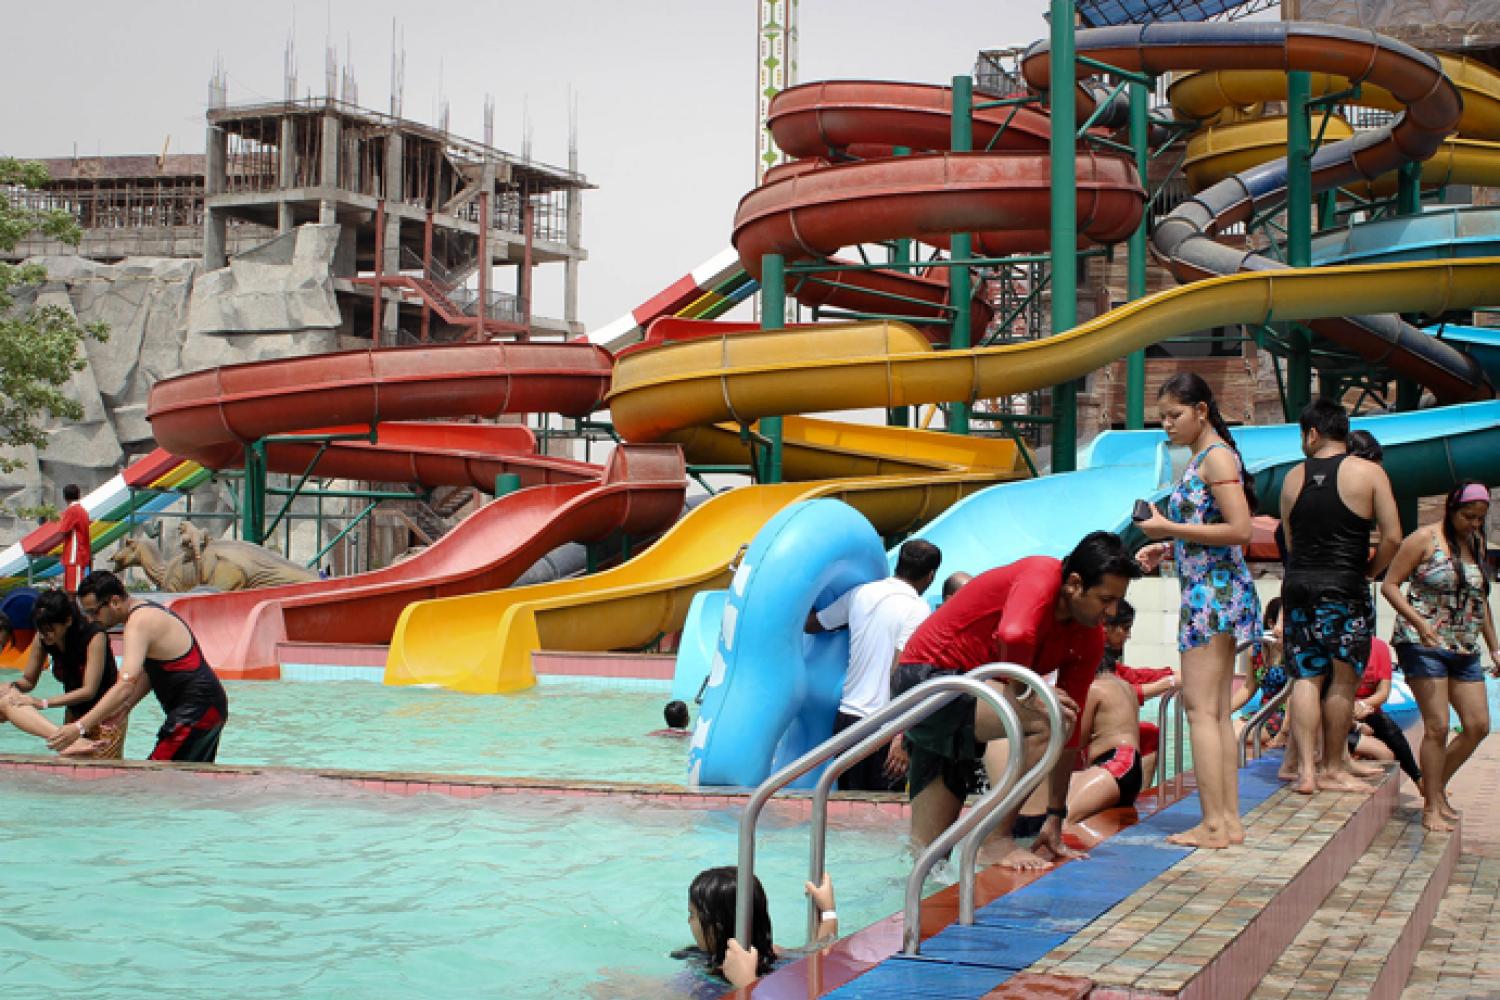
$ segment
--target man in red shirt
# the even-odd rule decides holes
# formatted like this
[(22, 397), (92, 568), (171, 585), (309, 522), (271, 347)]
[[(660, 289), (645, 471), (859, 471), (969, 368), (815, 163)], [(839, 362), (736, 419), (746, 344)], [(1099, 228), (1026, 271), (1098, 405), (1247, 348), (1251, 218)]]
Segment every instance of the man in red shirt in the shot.
[(71, 595), (75, 594), (82, 580), (92, 569), (90, 518), (80, 501), (80, 489), (75, 483), (64, 486), (63, 495), (67, 505), (59, 520), (59, 527), (64, 535), (62, 557), (64, 572), (64, 591)]
[[(1016, 815), (1001, 817), (992, 846), (1006, 868), (1041, 868), (1074, 854), (1062, 845), (1061, 832), (1069, 780), (1078, 752), (1077, 716), (1105, 650), (1103, 622), (1141, 571), (1118, 537), (1103, 531), (1091, 533), (1061, 562), (1051, 557), (1030, 557), (976, 576), (919, 626), (906, 645), (891, 680), (893, 697), (936, 675), (961, 674), (992, 661), (1017, 664), (1043, 675), (1058, 671), (1056, 684), (1071, 736), (1049, 780), (1047, 817), (1031, 851), (1019, 848), (1010, 835)], [(909, 729), (909, 792), (912, 803), (912, 840), (920, 850), (957, 820), (986, 742), (1005, 735), (999, 718), (989, 704), (961, 696)], [(1021, 694), (1020, 702), (1004, 683), (989, 682), (1016, 706), (1023, 728), (1023, 750), (1028, 767), (1041, 758), (1049, 736), (1045, 711)]]

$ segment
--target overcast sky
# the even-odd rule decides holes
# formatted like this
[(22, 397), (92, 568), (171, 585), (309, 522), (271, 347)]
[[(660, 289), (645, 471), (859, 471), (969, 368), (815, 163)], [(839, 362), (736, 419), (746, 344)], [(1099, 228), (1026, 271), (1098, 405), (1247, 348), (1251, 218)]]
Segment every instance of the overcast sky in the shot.
[[(254, 4), (163, 0), (87, 0), (66, 5), (12, 4), (6, 9), (6, 53), (0, 61), (0, 155), (35, 156), (105, 153), (201, 152), (208, 84), (216, 56), (227, 70), (230, 103), (281, 99), (285, 42), (294, 36), (299, 93), (323, 94), (325, 46), (331, 42), (354, 67), (362, 105), (383, 111), (389, 108), (392, 19), (405, 42), (405, 116), (435, 125), (440, 94), (447, 96), (454, 133), (482, 138), (484, 94), (496, 96), (495, 145), (520, 152), (524, 103), (531, 122), (533, 157), (566, 165), (569, 89), (578, 95), (581, 169), (598, 188), (584, 197), (584, 242), (592, 257), (582, 270), (581, 317), (589, 328), (604, 324), (727, 245), (735, 206), (754, 177), (755, 0), (562, 0), (444, 4), (302, 0)], [(978, 49), (1025, 44), (1045, 34), (1047, 0), (801, 0), (800, 79), (879, 78), (940, 82), (970, 70)], [(539, 311), (557, 314), (557, 281), (538, 281)]]

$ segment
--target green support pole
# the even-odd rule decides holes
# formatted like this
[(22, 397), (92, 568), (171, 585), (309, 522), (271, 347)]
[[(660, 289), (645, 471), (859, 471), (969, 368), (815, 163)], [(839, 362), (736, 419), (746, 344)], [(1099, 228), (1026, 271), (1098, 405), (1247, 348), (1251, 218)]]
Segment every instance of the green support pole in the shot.
[[(786, 290), (784, 258), (778, 254), (762, 255), (761, 300), (761, 329), (776, 330), (784, 327)], [(782, 479), (783, 437), (783, 421), (780, 415), (764, 417), (759, 421), (760, 432), (768, 440), (760, 478), (762, 483), (780, 483)]]
[[(949, 347), (953, 350), (967, 350), (971, 345), (970, 331), (972, 290), (970, 269), (966, 264), (949, 268), (950, 297), (954, 308)], [(955, 153), (972, 151), (972, 80), (969, 76), (954, 76), (952, 82), (950, 146)], [(947, 431), (966, 436), (969, 432), (971, 403), (965, 399), (952, 402), (947, 414)], [(969, 233), (953, 233), (949, 251), (954, 260), (967, 260), (971, 258), (971, 237)]]
[(256, 441), (245, 448), (245, 474), (242, 482), (241, 523), (241, 536), (243, 540), (257, 545), (263, 542), (266, 486), (266, 467), (264, 442)]
[(496, 499), (517, 491), (521, 488), (521, 480), (519, 475), (515, 473), (501, 473), (496, 475), (494, 493)]
[[(1149, 91), (1144, 85), (1132, 82), (1129, 86), (1130, 110), (1130, 140), (1135, 153), (1137, 171), (1142, 185), (1149, 189)], [(1143, 429), (1145, 424), (1145, 351), (1138, 349), (1127, 356), (1126, 404), (1125, 421), (1127, 429)], [(1143, 211), (1141, 222), (1130, 238), (1128, 245), (1128, 298), (1132, 301), (1145, 297), (1147, 289), (1147, 245), (1148, 213)]]
[[(1312, 138), (1308, 104), (1310, 100), (1310, 77), (1307, 72), (1295, 71), (1288, 74), (1288, 174), (1286, 207), (1287, 225), (1287, 262), (1293, 267), (1305, 268), (1310, 265), (1312, 225), (1312, 201), (1310, 163)], [(1287, 364), (1287, 419), (1294, 422), (1312, 398), (1311, 338), (1305, 329), (1294, 327), (1288, 332), (1292, 347)]]
[[(1414, 215), (1420, 211), (1420, 190), (1421, 167), (1420, 163), (1406, 163), (1398, 170), (1397, 212), (1402, 215)], [(1413, 379), (1397, 378), (1396, 409), (1403, 412), (1416, 410), (1420, 404), (1421, 388)], [(1403, 498), (1401, 514), (1404, 530), (1413, 530), (1415, 525), (1417, 497)], [(1408, 504), (1404, 501), (1409, 501), (1410, 515), (1408, 520)]]
[(1319, 210), (1318, 229), (1321, 231), (1333, 228), (1337, 225), (1337, 190), (1328, 190), (1318, 196)]
[[(1076, 122), (1074, 0), (1051, 0), (1051, 84), (1049, 94), (1051, 112), (1050, 161), (1051, 202), (1050, 206), (1052, 275), (1051, 330), (1053, 336), (1076, 326), (1077, 304)], [(1077, 384), (1071, 381), (1052, 388), (1054, 424), (1051, 471), (1070, 472), (1077, 469)]]
[[(913, 261), (913, 241), (909, 239), (897, 239), (893, 245), (891, 260), (894, 271), (907, 272)], [(909, 427), (912, 423), (911, 408), (904, 406), (886, 409), (886, 421), (888, 426)], [(911, 148), (897, 145), (893, 150), (893, 155), (899, 157), (911, 155)]]

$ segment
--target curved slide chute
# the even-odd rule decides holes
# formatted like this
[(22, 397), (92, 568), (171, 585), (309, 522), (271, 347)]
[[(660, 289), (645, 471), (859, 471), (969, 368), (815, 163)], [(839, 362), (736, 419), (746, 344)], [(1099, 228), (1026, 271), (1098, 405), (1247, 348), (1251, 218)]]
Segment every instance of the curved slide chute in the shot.
[[(1316, 24), (1242, 22), (1230, 24), (1155, 24), (1079, 31), (1077, 52), (1125, 69), (1153, 73), (1206, 68), (1248, 70), (1321, 71), (1385, 89), (1404, 111), (1392, 125), (1325, 146), (1313, 155), (1311, 166), (1313, 192), (1379, 179), (1408, 162), (1428, 160), (1460, 123), (1463, 99), (1437, 59), (1374, 32)], [(1151, 240), (1182, 281), (1247, 271), (1279, 271), (1286, 265), (1220, 244), (1213, 237), (1225, 228), (1280, 206), (1286, 197), (1287, 166), (1285, 158), (1226, 179), (1181, 204), (1155, 226)], [(1391, 315), (1363, 315), (1374, 303), (1310, 323), (1319, 333), (1373, 363), (1384, 364), (1430, 388), (1444, 403), (1490, 398), (1495, 392), (1474, 360)], [(1047, 41), (1034, 44), (1023, 59), (1022, 70), (1029, 84), (1042, 90), (1048, 85), (1051, 68)]]
[(681, 451), (670, 445), (623, 445), (615, 449), (603, 474), (590, 481), (525, 488), (490, 502), (428, 548), (405, 560), (378, 570), (336, 579), (208, 595), (189, 595), (175, 601), (172, 608), (189, 622), (215, 669), (223, 676), (264, 676), (278, 665), (277, 644), (290, 641), (384, 645), (389, 640), (401, 613), (409, 603), (508, 586), (547, 552), (567, 542), (597, 542), (619, 530), (639, 538), (655, 534), (669, 527), (682, 512), (686, 483)]

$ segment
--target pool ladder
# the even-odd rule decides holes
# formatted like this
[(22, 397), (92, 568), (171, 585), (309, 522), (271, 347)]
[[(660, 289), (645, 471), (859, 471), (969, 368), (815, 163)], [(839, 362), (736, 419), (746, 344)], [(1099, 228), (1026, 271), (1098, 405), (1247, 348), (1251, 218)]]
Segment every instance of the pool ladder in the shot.
[[(1053, 690), (1032, 671), (1010, 664), (987, 664), (962, 675), (933, 678), (901, 694), (883, 707), (766, 778), (750, 797), (740, 820), (738, 886), (753, 885), (756, 825), (764, 806), (777, 791), (831, 760), (815, 787), (812, 812), (809, 880), (818, 885), (824, 877), (828, 799), (838, 776), (896, 736), (964, 694), (983, 700), (995, 709), (1013, 752), (1024, 735), (1011, 696), (982, 681), (1001, 678), (1023, 685), (1028, 690), (1019, 697), (1037, 697), (1047, 713), (1051, 732), (1042, 758), (1022, 776), (1024, 753), (1010, 752), (1003, 777), (917, 858), (905, 888), (903, 953), (919, 953), (921, 892), (931, 868), (960, 842), (960, 924), (974, 922), (976, 861), (980, 845), (1001, 818), (1018, 807), (1059, 761), (1067, 735), (1063, 730), (1063, 710)], [(749, 942), (755, 893), (748, 891), (737, 892), (736, 940)], [(809, 899), (808, 934), (811, 941), (821, 918), (816, 905)]]
[[(1180, 684), (1159, 697), (1157, 722), (1160, 738), (1156, 767), (1156, 781), (1158, 790), (1164, 789), (1169, 776), (1166, 750), (1170, 733), (1173, 745), (1172, 761), (1174, 773), (1179, 779), (1185, 771), (1184, 753), (1186, 726), (1185, 711)], [(1261, 708), (1246, 727), (1239, 751), (1239, 766), (1244, 767), (1247, 761), (1246, 745), (1253, 732), (1257, 757), (1261, 750), (1261, 731), (1273, 711), (1289, 696), (1291, 684), (1288, 684), (1268, 705)], [(1236, 656), (1241, 655), (1253, 647), (1254, 641), (1244, 641), (1236, 647)]]

